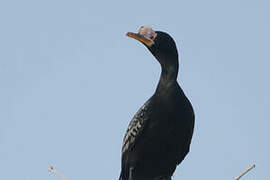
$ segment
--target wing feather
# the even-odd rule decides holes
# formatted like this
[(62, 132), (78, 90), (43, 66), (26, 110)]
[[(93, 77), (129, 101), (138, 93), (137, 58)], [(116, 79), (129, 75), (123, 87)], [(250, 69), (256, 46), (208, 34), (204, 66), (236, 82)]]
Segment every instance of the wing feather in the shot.
[(151, 99), (149, 99), (138, 111), (134, 116), (129, 125), (127, 130), (123, 141), (122, 152), (123, 153), (129, 149), (134, 145), (136, 140), (142, 133), (147, 122), (148, 122), (149, 116), (149, 104)]

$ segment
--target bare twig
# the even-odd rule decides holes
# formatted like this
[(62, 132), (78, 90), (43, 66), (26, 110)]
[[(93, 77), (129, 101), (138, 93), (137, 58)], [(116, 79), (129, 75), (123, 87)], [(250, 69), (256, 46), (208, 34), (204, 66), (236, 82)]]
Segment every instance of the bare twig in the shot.
[[(52, 173), (53, 173), (58, 176), (62, 178), (64, 180), (68, 180), (64, 175), (57, 171), (56, 171), (52, 166), (47, 169)], [(255, 164), (253, 165), (247, 169), (239, 176), (234, 180), (240, 180), (240, 178), (241, 178), (251, 170), (254, 168), (255, 168)]]
[(246, 170), (239, 176), (234, 180), (238, 180), (246, 174), (251, 170), (254, 168), (255, 168), (255, 164), (253, 165)]
[(68, 180), (66, 177), (59, 172), (57, 171), (56, 171), (52, 166), (48, 168), (49, 171), (60, 177), (64, 180)]

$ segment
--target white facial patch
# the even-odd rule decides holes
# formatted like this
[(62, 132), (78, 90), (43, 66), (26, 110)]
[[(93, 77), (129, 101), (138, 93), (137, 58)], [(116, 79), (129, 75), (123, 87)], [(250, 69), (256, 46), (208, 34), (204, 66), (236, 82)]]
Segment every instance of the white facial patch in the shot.
[(139, 30), (139, 34), (143, 36), (147, 39), (152, 40), (152, 41), (156, 38), (157, 34), (150, 26), (142, 26)]

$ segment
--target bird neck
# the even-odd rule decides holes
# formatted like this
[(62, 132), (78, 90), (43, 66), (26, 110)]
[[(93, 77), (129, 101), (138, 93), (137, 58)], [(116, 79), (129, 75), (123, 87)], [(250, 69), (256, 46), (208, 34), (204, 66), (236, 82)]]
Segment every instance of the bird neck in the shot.
[(156, 92), (158, 93), (161, 92), (166, 92), (166, 88), (167, 89), (172, 86), (176, 83), (177, 83), (178, 67), (178, 60), (176, 65), (166, 66), (166, 67), (162, 65), (161, 66), (162, 69), (160, 78)]

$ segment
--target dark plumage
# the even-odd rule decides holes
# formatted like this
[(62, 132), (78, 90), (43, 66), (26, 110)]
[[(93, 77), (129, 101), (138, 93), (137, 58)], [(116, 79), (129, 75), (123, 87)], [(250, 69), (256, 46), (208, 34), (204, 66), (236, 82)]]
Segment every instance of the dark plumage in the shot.
[(122, 168), (120, 176), (120, 180), (170, 180), (175, 170), (177, 165), (181, 163), (189, 151), (191, 141), (194, 127), (194, 114), (192, 106), (177, 82), (178, 66), (178, 55), (176, 46), (174, 41), (166, 32), (154, 31), (149, 27), (142, 27), (138, 33), (128, 33), (127, 36), (137, 39), (145, 45), (159, 62), (162, 69), (161, 76), (157, 88), (154, 94), (139, 110), (135, 115), (128, 127), (124, 140), (122, 150)]

